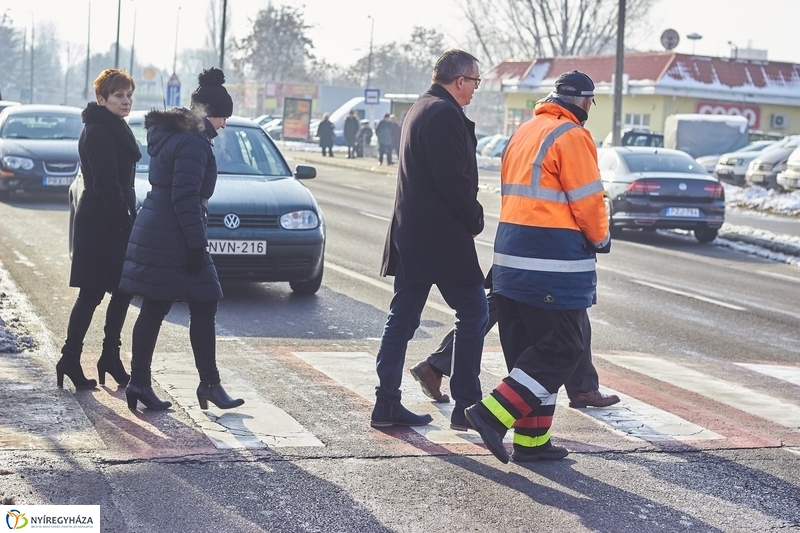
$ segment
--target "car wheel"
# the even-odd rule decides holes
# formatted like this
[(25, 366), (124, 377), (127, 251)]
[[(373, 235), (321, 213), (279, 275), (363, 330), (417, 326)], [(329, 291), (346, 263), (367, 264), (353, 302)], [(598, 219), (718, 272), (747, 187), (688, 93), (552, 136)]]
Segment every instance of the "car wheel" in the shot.
[(695, 238), (701, 243), (708, 243), (712, 241), (717, 237), (718, 233), (718, 229), (713, 229), (703, 226), (705, 227), (696, 228), (694, 231)]
[(616, 227), (613, 222), (611, 200), (605, 196), (604, 203), (606, 211), (609, 229), (609, 233), (612, 238), (619, 237), (622, 231), (622, 227)]
[(321, 266), (319, 273), (314, 277), (308, 280), (300, 281), (291, 281), (290, 286), (293, 292), (299, 295), (310, 295), (314, 294), (319, 290), (322, 281), (324, 268)]

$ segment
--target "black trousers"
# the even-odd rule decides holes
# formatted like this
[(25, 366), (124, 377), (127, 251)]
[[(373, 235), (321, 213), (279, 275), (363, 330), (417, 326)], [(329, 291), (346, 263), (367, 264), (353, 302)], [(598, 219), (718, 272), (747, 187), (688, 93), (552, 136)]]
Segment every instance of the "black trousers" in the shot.
[(348, 149), (348, 158), (352, 158), (356, 156), (356, 140), (354, 139), (347, 139), (346, 142)]
[[(131, 369), (131, 383), (140, 386), (151, 386), (151, 368), (153, 355), (162, 323), (174, 302), (144, 298), (141, 309), (133, 330)], [(208, 302), (188, 302), (190, 314), (189, 337), (201, 383), (208, 384), (216, 384), (221, 382), (216, 364), (215, 341), (215, 317), (218, 306), (217, 300)]]
[(379, 162), (382, 163), (384, 154), (386, 155), (387, 159), (387, 164), (392, 165), (392, 148), (390, 144), (379, 144)]
[(326, 150), (328, 155), (332, 157), (333, 156), (332, 149), (332, 145), (322, 145), (321, 143), (322, 155), (325, 156), (326, 154)]
[[(591, 340), (591, 326), (587, 312), (583, 326), (584, 343), (582, 356), (575, 370), (565, 383), (567, 395), (571, 398), (578, 394), (591, 392), (599, 389), (599, 378), (592, 361)], [(449, 376), (452, 363), (453, 339), (454, 330), (451, 329), (442, 340), (437, 350), (428, 357), (427, 361), (437, 373)], [(489, 311), (489, 320), (486, 330), (487, 335), (498, 321), (497, 295), (489, 292), (487, 296)], [(519, 353), (512, 354), (504, 350), (504, 355), (509, 373), (513, 367)]]
[[(105, 291), (98, 289), (81, 288), (77, 299), (72, 309), (69, 320), (66, 341), (61, 353), (77, 356), (81, 353), (84, 339), (92, 320), (95, 311), (105, 295)], [(124, 325), (128, 309), (132, 296), (119, 291), (114, 291), (111, 295), (111, 299), (107, 308), (105, 321), (103, 346), (104, 350), (115, 349), (121, 345), (121, 331)]]

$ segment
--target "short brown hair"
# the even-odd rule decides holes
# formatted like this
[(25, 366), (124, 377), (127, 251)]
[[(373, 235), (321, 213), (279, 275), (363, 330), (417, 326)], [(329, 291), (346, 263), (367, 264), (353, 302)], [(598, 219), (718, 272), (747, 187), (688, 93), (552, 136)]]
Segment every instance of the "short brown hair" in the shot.
[(478, 60), (472, 55), (462, 50), (456, 49), (451, 49), (442, 54), (438, 59), (434, 67), (432, 78), (432, 82), (438, 84), (448, 84), (463, 76), (468, 76), (471, 72), (473, 66), (478, 64)]
[(133, 79), (126, 71), (119, 69), (106, 69), (96, 78), (93, 84), (96, 96), (106, 98), (106, 99), (117, 90), (129, 88), (135, 91), (135, 84)]

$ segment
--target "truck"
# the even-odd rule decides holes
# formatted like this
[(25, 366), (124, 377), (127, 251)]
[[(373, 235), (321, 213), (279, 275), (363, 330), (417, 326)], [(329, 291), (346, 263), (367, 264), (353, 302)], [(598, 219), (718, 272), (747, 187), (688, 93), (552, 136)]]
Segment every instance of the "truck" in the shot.
[(749, 141), (749, 122), (746, 117), (737, 115), (681, 114), (667, 116), (665, 121), (664, 142), (664, 147), (683, 151), (695, 158), (733, 152), (747, 145)]

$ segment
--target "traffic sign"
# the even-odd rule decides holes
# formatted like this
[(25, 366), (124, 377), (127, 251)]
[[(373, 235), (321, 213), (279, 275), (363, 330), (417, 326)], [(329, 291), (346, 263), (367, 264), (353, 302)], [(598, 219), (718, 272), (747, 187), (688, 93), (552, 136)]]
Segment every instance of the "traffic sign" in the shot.
[(379, 103), (380, 99), (380, 89), (371, 89), (367, 88), (364, 93), (365, 104), (375, 105)]
[(180, 82), (176, 74), (173, 74), (168, 81), (167, 86), (166, 103), (167, 107), (176, 107), (180, 106)]

